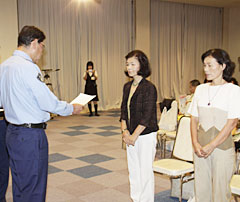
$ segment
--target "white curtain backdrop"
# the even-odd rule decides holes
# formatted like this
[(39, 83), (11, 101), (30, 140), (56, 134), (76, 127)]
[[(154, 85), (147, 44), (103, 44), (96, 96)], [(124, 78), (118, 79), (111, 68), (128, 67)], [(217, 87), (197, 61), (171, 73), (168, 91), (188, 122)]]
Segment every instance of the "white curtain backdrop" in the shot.
[(104, 109), (119, 108), (121, 100), (123, 84), (127, 81), (124, 74), (125, 62), (124, 56), (133, 48), (133, 30), (132, 0), (107, 0), (82, 2), (75, 0), (18, 0), (19, 31), (25, 25), (33, 25), (38, 27), (44, 31), (46, 35), (46, 47), (43, 59), (39, 64), (41, 69), (60, 69), (60, 71), (49, 73), (53, 84), (54, 92), (60, 99), (70, 101), (80, 93), (84, 91), (85, 82), (83, 79), (83, 75), (86, 68), (86, 64), (89, 60), (93, 61), (95, 69), (98, 73), (99, 77), (97, 81), (99, 98), (99, 103), (100, 109)]
[(158, 0), (151, 0), (151, 58), (152, 74), (151, 79), (157, 87), (160, 102), (164, 98), (177, 98), (182, 94), (187, 94), (188, 92), (189, 81), (196, 79), (203, 83), (204, 76), (201, 59), (201, 54), (211, 48), (222, 48), (222, 9), (218, 8), (192, 5), (167, 2), (163, 2)]

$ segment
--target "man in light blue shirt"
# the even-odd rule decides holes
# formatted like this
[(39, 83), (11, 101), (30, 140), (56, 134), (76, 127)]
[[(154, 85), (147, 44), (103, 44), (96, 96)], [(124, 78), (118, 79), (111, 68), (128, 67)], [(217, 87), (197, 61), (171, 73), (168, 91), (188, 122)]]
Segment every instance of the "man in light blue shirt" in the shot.
[(44, 42), (45, 36), (43, 32), (34, 26), (25, 26), (18, 35), (18, 48), (14, 51), (13, 55), (0, 65), (0, 107), (4, 107), (6, 119), (9, 123), (7, 130), (6, 141), (9, 154), (12, 177), (13, 197), (13, 202), (45, 202), (46, 193), (48, 162), (48, 141), (45, 133), (46, 123), (50, 118), (49, 112), (65, 116), (79, 113), (83, 109), (83, 105), (74, 104), (72, 105), (58, 99), (49, 89), (42, 80), (42, 75), (40, 69), (36, 64), (41, 57), (44, 49)]

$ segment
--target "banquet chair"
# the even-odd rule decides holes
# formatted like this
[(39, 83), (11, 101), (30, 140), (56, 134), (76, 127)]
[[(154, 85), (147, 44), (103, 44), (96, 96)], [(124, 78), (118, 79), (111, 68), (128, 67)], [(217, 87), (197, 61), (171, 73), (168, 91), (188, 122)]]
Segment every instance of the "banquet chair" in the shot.
[(157, 133), (157, 147), (160, 148), (161, 153), (161, 157), (165, 158), (166, 149), (166, 145), (167, 141), (175, 140), (176, 134), (177, 121), (178, 111), (178, 105), (176, 100), (175, 100), (171, 102), (171, 107), (167, 112), (167, 109), (165, 108), (163, 109), (159, 123), (159, 129)]
[(238, 150), (237, 152), (237, 165), (236, 174), (234, 174), (231, 180), (230, 185), (231, 191), (234, 196), (235, 202), (238, 202), (237, 197), (238, 196), (239, 198), (240, 194), (240, 182), (239, 167), (240, 154)]
[(180, 119), (180, 120), (178, 125), (176, 139), (174, 144), (173, 153), (173, 158), (167, 159), (161, 159), (153, 162), (153, 170), (158, 173), (163, 174), (170, 176), (170, 178), (180, 178), (180, 192), (179, 201), (181, 202), (182, 200), (182, 191), (183, 183), (188, 182), (188, 181), (193, 179), (193, 177), (188, 177), (193, 174), (194, 170), (193, 161), (193, 151), (191, 138), (190, 127), (190, 117), (184, 116)]
[(232, 176), (234, 177), (232, 177), (230, 185), (231, 191), (234, 196), (235, 201), (238, 202), (237, 197), (237, 195), (240, 196), (240, 175), (236, 174), (234, 175)]

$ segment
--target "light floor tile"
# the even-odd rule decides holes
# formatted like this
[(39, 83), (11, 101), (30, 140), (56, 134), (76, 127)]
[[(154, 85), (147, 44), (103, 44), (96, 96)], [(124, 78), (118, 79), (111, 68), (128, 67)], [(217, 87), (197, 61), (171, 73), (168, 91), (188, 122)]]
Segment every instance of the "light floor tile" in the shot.
[(96, 183), (89, 180), (83, 179), (82, 179), (72, 183), (66, 183), (62, 185), (58, 186), (58, 189), (60, 189), (64, 191), (69, 194), (74, 195), (72, 196), (78, 197), (93, 193), (106, 189), (106, 187), (102, 185)]
[(111, 145), (115, 142), (119, 143), (118, 142), (118, 141), (115, 140), (108, 137), (99, 137), (99, 136), (96, 138), (91, 140), (94, 142), (96, 142), (102, 144), (110, 144)]
[(51, 153), (55, 152), (55, 153), (59, 152), (73, 150), (78, 148), (68, 144), (62, 144), (55, 146), (51, 146), (51, 143), (49, 147), (49, 152)]
[(65, 160), (52, 163), (49, 164), (55, 167), (66, 171), (67, 170), (73, 169), (76, 168), (85, 166), (89, 165), (89, 163), (76, 159), (69, 159)]
[(130, 196), (130, 188), (129, 181), (125, 184), (119, 185), (112, 188), (113, 189), (114, 189), (123, 193), (129, 196)]
[(73, 142), (68, 144), (70, 145), (77, 148), (86, 148), (92, 146), (97, 147), (95, 146), (101, 145), (99, 143), (89, 140), (82, 140), (84, 141)]
[(82, 140), (78, 138), (74, 137), (68, 138), (70, 137), (63, 137), (65, 138), (60, 138), (56, 140), (56, 142), (63, 143), (72, 143), (79, 142), (79, 145), (82, 141)]
[(85, 148), (88, 148), (89, 151), (93, 151), (97, 153), (107, 151), (109, 151), (113, 149), (110, 144), (110, 147), (109, 145), (105, 146), (107, 145), (98, 145), (97, 147), (95, 146), (89, 146), (91, 147), (86, 146)]
[(71, 173), (65, 171), (61, 171), (63, 172), (60, 172), (48, 175), (48, 185), (54, 187), (55, 187), (66, 184), (78, 181), (82, 179), (82, 178)]
[(81, 149), (80, 147), (80, 149), (76, 149), (67, 151), (61, 151), (61, 154), (74, 158), (76, 158), (88, 155), (94, 154), (97, 152), (87, 150), (87, 148), (83, 149), (85, 148)]
[[(128, 158), (126, 156), (126, 151), (120, 148), (115, 148), (117, 149), (101, 152), (99, 153), (105, 155), (115, 158), (120, 159), (124, 159)], [(119, 143), (118, 141), (118, 145), (119, 147)]]
[(89, 194), (85, 196), (79, 198), (85, 202), (131, 202), (131, 201), (130, 197), (126, 194), (123, 194), (122, 192), (112, 189), (104, 189), (104, 190), (90, 194)]
[(119, 173), (125, 175), (129, 176), (127, 175), (129, 175), (128, 170), (129, 169), (124, 168), (126, 169), (121, 170), (117, 170), (114, 172)]
[(46, 202), (66, 202), (72, 199), (73, 197), (72, 195), (67, 193), (68, 192), (65, 192), (62, 190), (55, 188), (49, 187), (47, 191), (46, 200)]
[(79, 198), (75, 198), (73, 199), (72, 199), (66, 202), (85, 202), (83, 201)]
[(110, 188), (124, 184), (128, 183), (128, 176), (123, 175), (119, 173), (111, 172), (113, 173), (108, 173), (104, 175), (97, 176), (95, 177), (89, 178), (89, 180)]
[(121, 170), (123, 169), (127, 169), (127, 164), (126, 160), (120, 159), (117, 159), (113, 160), (100, 163), (94, 164), (96, 165), (104, 168), (109, 169), (113, 171)]
[(88, 140), (86, 141), (97, 139), (95, 138), (99, 138), (99, 135), (93, 134), (88, 134), (84, 135), (78, 136), (75, 137), (81, 140)]

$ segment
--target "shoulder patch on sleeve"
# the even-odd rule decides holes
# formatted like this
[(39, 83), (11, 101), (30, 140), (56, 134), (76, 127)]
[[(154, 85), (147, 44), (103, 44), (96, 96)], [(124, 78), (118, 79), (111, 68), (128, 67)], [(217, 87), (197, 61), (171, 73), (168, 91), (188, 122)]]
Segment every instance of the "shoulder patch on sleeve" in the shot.
[(38, 73), (37, 78), (39, 81), (44, 82), (44, 79), (40, 73)]

